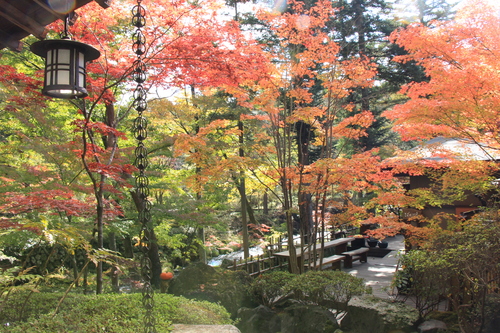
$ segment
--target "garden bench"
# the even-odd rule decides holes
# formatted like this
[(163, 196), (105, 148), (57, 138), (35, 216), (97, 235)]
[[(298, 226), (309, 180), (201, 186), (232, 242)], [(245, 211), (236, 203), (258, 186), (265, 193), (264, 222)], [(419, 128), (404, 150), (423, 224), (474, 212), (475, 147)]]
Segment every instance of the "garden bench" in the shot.
[(345, 256), (344, 263), (344, 268), (352, 268), (352, 265), (353, 261), (359, 260), (361, 262), (367, 262), (367, 253), (370, 249), (366, 247), (362, 247), (360, 248), (355, 250), (343, 252), (344, 253), (341, 254)]
[[(321, 270), (326, 269), (331, 267), (333, 270), (335, 267), (340, 268), (340, 265), (336, 266), (333, 264), (345, 259), (345, 255), (332, 255), (334, 256), (325, 257), (321, 262), (319, 258), (315, 263), (313, 263), (305, 264), (306, 267), (319, 267), (321, 263)], [(328, 265), (332, 265), (327, 267), (324, 267)]]

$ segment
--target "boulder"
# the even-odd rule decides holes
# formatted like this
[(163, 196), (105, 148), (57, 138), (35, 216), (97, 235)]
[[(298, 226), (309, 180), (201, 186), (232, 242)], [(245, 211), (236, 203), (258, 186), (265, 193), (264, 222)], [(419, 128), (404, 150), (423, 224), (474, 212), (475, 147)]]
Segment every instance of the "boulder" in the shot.
[(397, 302), (393, 302), (370, 295), (359, 296), (352, 298), (348, 305), (347, 315), (342, 319), (341, 328), (346, 331), (360, 333), (376, 333), (399, 332), (416, 332), (415, 324), (418, 319), (418, 311), (414, 308), (403, 303)]
[(286, 308), (278, 314), (281, 320), (281, 330), (277, 332), (296, 333), (312, 333), (333, 332), (339, 328), (335, 315), (330, 311), (323, 307), (315, 305), (308, 305), (298, 304)]
[(292, 333), (314, 333), (333, 332), (339, 328), (336, 318), (332, 312), (325, 308), (320, 306), (314, 305), (295, 304), (279, 310), (279, 313), (269, 308), (262, 305), (252, 309), (246, 308), (241, 308), (238, 315), (239, 320), (237, 326), (243, 333), (277, 333), (281, 332)]
[(421, 333), (436, 333), (441, 331), (442, 332), (447, 330), (447, 324), (439, 320), (431, 319), (424, 322), (418, 326), (418, 332)]
[(188, 293), (200, 290), (200, 286), (211, 282), (212, 281), (216, 280), (217, 272), (215, 268), (205, 264), (201, 263), (193, 263), (181, 271), (171, 282), (169, 286), (169, 292), (175, 295), (184, 295)]
[(220, 304), (225, 307), (233, 319), (236, 318), (238, 309), (243, 306), (255, 306), (247, 292), (247, 287), (253, 279), (244, 271), (231, 271), (222, 269), (218, 269), (202, 263), (196, 263), (190, 265), (181, 271), (172, 281), (169, 287), (169, 292), (175, 295), (198, 300), (204, 300)]
[(253, 309), (249, 308), (240, 308), (238, 312), (238, 316), (239, 320), (237, 326), (242, 332), (249, 333), (273, 333), (280, 332), (280, 320), (275, 311), (263, 305), (261, 305)]

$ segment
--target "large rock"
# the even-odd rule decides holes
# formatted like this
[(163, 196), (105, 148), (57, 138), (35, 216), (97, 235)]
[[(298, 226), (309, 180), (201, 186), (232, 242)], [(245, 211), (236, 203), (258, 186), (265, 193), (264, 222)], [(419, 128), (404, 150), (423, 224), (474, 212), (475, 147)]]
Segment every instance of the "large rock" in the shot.
[(245, 333), (277, 333), (281, 332), (285, 333), (314, 333), (333, 332), (339, 327), (335, 317), (332, 312), (321, 306), (313, 305), (294, 304), (294, 305), (279, 310), (279, 313), (261, 305), (255, 309), (243, 308), (239, 310), (239, 321), (237, 325), (240, 330)]
[(418, 332), (421, 333), (432, 333), (443, 332), (447, 330), (447, 324), (439, 320), (431, 319), (424, 322), (418, 326)]
[(323, 307), (314, 305), (302, 305), (298, 304), (286, 308), (278, 315), (281, 319), (281, 332), (292, 333), (312, 333), (333, 332), (339, 328), (336, 318), (333, 313)]
[(416, 309), (403, 303), (393, 302), (370, 295), (367, 295), (359, 297), (355, 297), (349, 302), (347, 315), (343, 319), (341, 323), (341, 328), (346, 331), (360, 333), (374, 333), (401, 332), (415, 332), (416, 329), (414, 325), (418, 319), (418, 313)]
[(254, 306), (247, 291), (247, 286), (253, 279), (244, 271), (233, 271), (218, 269), (202, 263), (194, 263), (182, 270), (172, 281), (169, 288), (169, 292), (175, 295), (193, 299), (211, 301), (209, 302), (219, 303), (226, 308), (234, 320), (236, 317), (238, 309), (243, 306)]
[(281, 330), (280, 318), (277, 316), (276, 312), (267, 307), (263, 305), (261, 305), (253, 309), (249, 308), (240, 308), (238, 312), (238, 316), (239, 320), (237, 325), (240, 330), (245, 333), (273, 333), (280, 332)]

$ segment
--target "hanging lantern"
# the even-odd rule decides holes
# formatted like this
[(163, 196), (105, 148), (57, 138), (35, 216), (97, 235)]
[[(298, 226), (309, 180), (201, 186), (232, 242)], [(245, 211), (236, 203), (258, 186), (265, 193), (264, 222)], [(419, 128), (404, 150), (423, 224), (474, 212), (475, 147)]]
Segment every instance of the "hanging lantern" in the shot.
[(44, 84), (42, 92), (45, 95), (58, 98), (67, 99), (83, 98), (88, 95), (86, 87), (86, 63), (100, 57), (100, 52), (92, 46), (66, 38), (55, 40), (46, 40), (37, 42), (31, 45), (31, 51), (37, 55), (45, 58), (45, 67)]

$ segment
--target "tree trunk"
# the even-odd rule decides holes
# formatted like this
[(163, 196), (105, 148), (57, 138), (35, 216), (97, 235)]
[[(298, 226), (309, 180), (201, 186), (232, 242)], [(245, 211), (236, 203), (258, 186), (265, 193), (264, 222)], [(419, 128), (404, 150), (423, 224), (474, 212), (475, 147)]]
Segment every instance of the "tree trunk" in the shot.
[[(102, 196), (98, 197), (97, 212), (96, 231), (97, 229), (97, 250), (103, 249), (103, 213)], [(101, 294), (103, 290), (103, 264), (100, 259), (97, 264), (96, 281), (96, 294)]]
[(268, 193), (267, 190), (264, 194), (263, 199), (263, 213), (266, 217), (267, 216), (269, 215), (268, 198)]
[[(301, 235), (303, 244), (307, 244), (311, 236), (311, 231), (313, 226), (312, 215), (312, 198), (305, 188), (308, 184), (304, 184), (302, 180), (301, 181), (298, 192), (298, 199), (300, 222)], [(311, 138), (311, 126), (303, 122), (298, 122), (296, 125), (297, 138), (298, 160), (300, 166), (303, 167), (310, 164), (309, 151), (309, 146)]]
[(88, 266), (87, 264), (84, 268), (83, 276), (83, 280), (84, 294), (87, 294), (88, 280)]
[(242, 231), (243, 245), (244, 255), (244, 259), (249, 258), (249, 235), (248, 231), (247, 210), (247, 202), (245, 186), (245, 181), (243, 171), (242, 174), (240, 182), (241, 191), (240, 189), (241, 197), (241, 209)]
[[(247, 202), (245, 182), (245, 174), (244, 170), (240, 170), (240, 178), (239, 182), (241, 202), (241, 209), (242, 231), (244, 257), (245, 259), (249, 257), (249, 235), (248, 231), (247, 210)], [(239, 157), (244, 159), (245, 155), (243, 147), (244, 143), (244, 126), (242, 120), (238, 121), (239, 139)]]
[(78, 266), (76, 258), (76, 253), (73, 253), (72, 257), (73, 269), (73, 273), (75, 284), (74, 282), (75, 287), (79, 288), (78, 271)]
[(134, 257), (132, 241), (130, 235), (126, 235), (123, 240), (124, 244), (124, 251), (123, 256), (126, 258), (132, 258)]
[(159, 289), (161, 285), (160, 275), (162, 271), (161, 263), (159, 254), (159, 250), (156, 236), (152, 228), (149, 235), (147, 235), (150, 241), (148, 255), (152, 265), (151, 268), (151, 283), (154, 288)]
[(207, 264), (207, 256), (205, 246), (204, 247), (205, 241), (205, 230), (203, 226), (199, 226), (197, 230), (197, 236), (200, 240), (200, 244), (201, 243), (198, 247), (198, 251), (199, 257), (200, 262)]
[(254, 211), (248, 200), (248, 199), (245, 194), (246, 207), (247, 217), (247, 219), (249, 223), (257, 225), (257, 221), (255, 217)]
[[(113, 266), (110, 271), (112, 288), (113, 292), (117, 293), (119, 292), (119, 288), (118, 269), (114, 266)], [(110, 232), (108, 236), (109, 236), (109, 246), (110, 250), (117, 252), (116, 241), (116, 236), (114, 232)]]
[(288, 209), (286, 213), (287, 228), (288, 246), (289, 256), (288, 261), (289, 259), (289, 271), (294, 274), (300, 274), (301, 272), (301, 268), (298, 264), (298, 260), (296, 250), (293, 239), (294, 239), (293, 228), (293, 220), (291, 212)]
[[(199, 226), (197, 229), (197, 236), (200, 241), (198, 248), (199, 260), (203, 263), (207, 264), (207, 255), (205, 247), (205, 233), (204, 226)], [(191, 97), (193, 102), (193, 106), (196, 107), (198, 106), (195, 103), (195, 89), (194, 84), (190, 86), (191, 93)], [(195, 133), (198, 134), (200, 130), (199, 121), (199, 116), (194, 116), (195, 124)], [(196, 192), (196, 197), (198, 201), (202, 199), (201, 189)], [(195, 169), (196, 175), (200, 174), (202, 169), (197, 164)]]

